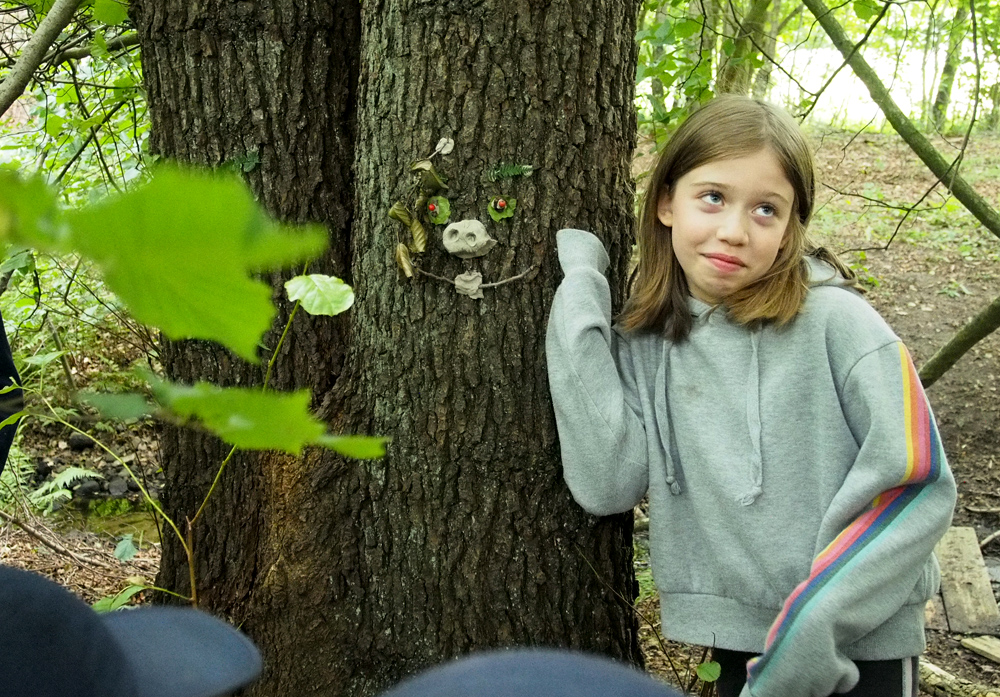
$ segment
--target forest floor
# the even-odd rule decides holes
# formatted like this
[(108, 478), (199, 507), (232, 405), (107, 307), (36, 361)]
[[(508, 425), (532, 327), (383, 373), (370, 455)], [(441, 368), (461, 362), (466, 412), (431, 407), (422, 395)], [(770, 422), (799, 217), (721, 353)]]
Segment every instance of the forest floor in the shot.
[[(934, 192), (920, 205), (925, 211), (910, 216), (888, 247), (887, 242), (902, 214), (895, 206), (905, 207), (919, 201), (935, 180), (899, 138), (886, 134), (814, 133), (819, 181), (817, 213), (812, 226), (813, 239), (839, 252), (867, 283), (869, 299), (906, 343), (919, 367), (969, 319), (1000, 295), (1000, 242), (983, 231), (962, 207)], [(99, 448), (83, 447), (59, 426), (25, 428), (21, 444), (37, 485), (67, 466), (88, 467), (104, 477), (52, 516), (38, 516), (23, 508), (15, 514), (48, 545), (16, 526), (0, 520), (0, 561), (45, 573), (90, 602), (117, 593), (133, 582), (153, 583), (158, 563), (157, 530), (150, 514), (137, 505), (136, 491), (122, 491), (121, 463)], [(1000, 439), (996, 436), (1000, 408), (1000, 335), (985, 339), (927, 391), (960, 489), (954, 524), (972, 526), (981, 540), (1000, 528), (1000, 514), (980, 510), (1000, 508)], [(643, 622), (642, 638), (649, 668), (677, 684), (670, 662), (683, 674), (690, 657), (701, 659), (700, 649), (671, 645), (663, 652), (653, 630), (659, 623), (657, 599), (641, 554), (643, 539), (638, 535), (638, 570), (643, 593), (639, 608), (650, 623)], [(155, 493), (162, 479), (155, 433), (151, 426), (106, 427), (95, 435), (144, 476)], [(958, 676), (1000, 687), (1000, 666), (963, 649), (958, 635), (929, 630), (927, 658)], [(988, 202), (1000, 201), (1000, 139), (979, 137), (973, 141), (962, 170)], [(1000, 538), (983, 549), (997, 592), (1000, 579)], [(130, 535), (138, 551), (125, 562), (113, 555), (124, 535)], [(961, 140), (937, 140), (938, 148), (953, 155)], [(637, 175), (649, 167), (651, 157), (640, 155), (635, 163)]]

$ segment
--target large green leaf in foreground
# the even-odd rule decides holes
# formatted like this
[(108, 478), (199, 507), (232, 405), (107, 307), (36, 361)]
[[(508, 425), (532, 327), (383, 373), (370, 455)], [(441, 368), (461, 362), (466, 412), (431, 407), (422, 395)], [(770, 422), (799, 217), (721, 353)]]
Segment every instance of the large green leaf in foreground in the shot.
[(261, 450), (280, 450), (298, 455), (304, 446), (310, 444), (331, 448), (351, 457), (362, 458), (374, 458), (384, 456), (384, 439), (358, 436), (334, 436), (326, 433), (326, 426), (309, 414), (310, 393), (306, 390), (289, 393), (265, 392), (250, 388), (223, 388), (202, 382), (189, 386), (154, 381), (154, 392), (161, 403), (179, 416), (195, 419), (226, 442), (242, 449)]
[(160, 328), (167, 337), (208, 339), (222, 343), (247, 360), (257, 362), (256, 347), (275, 315), (268, 286), (249, 277), (255, 271), (278, 268), (318, 254), (326, 245), (326, 235), (318, 225), (296, 233), (266, 217), (237, 175), (166, 167), (158, 168), (150, 184), (85, 208), (64, 213), (61, 226), (48, 223), (49, 210), (35, 184), (21, 183), (22, 191), (40, 202), (30, 207), (13, 196), (0, 196), (0, 230), (16, 241), (50, 251), (80, 254), (100, 265), (108, 286), (123, 300), (136, 320)]

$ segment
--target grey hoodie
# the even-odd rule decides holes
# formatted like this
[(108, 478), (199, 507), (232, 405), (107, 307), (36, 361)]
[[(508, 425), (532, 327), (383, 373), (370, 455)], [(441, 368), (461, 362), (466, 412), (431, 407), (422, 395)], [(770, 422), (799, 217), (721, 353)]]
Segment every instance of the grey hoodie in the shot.
[(907, 352), (880, 316), (827, 265), (810, 259), (813, 285), (800, 315), (787, 326), (750, 329), (731, 322), (725, 309), (690, 300), (694, 323), (688, 340), (674, 344), (658, 333), (628, 333), (612, 327), (609, 286), (603, 274), (609, 260), (598, 238), (582, 230), (558, 232), (559, 261), (566, 276), (554, 298), (547, 333), (548, 372), (560, 439), (565, 480), (579, 504), (596, 516), (628, 511), (649, 493), (651, 567), (661, 598), (663, 634), (677, 641), (764, 654), (751, 665), (745, 694), (760, 697), (820, 697), (849, 690), (859, 680), (854, 660), (885, 660), (917, 655), (924, 650), (923, 607), (940, 583), (932, 548), (950, 524), (956, 493), (932, 415)]

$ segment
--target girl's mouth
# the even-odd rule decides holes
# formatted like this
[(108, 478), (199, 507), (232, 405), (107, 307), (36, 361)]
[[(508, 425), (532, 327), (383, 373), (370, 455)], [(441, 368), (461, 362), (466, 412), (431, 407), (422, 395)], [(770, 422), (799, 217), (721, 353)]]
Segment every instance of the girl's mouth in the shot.
[(705, 255), (708, 260), (720, 271), (725, 272), (734, 272), (744, 267), (743, 263), (739, 258), (728, 255), (715, 253)]

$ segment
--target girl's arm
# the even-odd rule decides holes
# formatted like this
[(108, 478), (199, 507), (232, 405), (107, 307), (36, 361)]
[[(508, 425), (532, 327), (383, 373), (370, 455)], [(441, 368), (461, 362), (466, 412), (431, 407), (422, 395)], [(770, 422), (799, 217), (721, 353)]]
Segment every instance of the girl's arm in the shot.
[(607, 515), (628, 511), (640, 501), (648, 486), (647, 449), (643, 422), (640, 415), (635, 376), (627, 344), (611, 327), (610, 287), (603, 273), (610, 261), (600, 241), (590, 233), (578, 230), (561, 230), (557, 235), (559, 260), (565, 276), (553, 300), (547, 331), (546, 352), (550, 387), (559, 435), (565, 479), (577, 502), (594, 515)]
[[(862, 357), (850, 371), (841, 396), (845, 415), (860, 447), (856, 460), (824, 518), (819, 539), (832, 540), (814, 559), (809, 577), (789, 596), (770, 630), (764, 655), (749, 664), (749, 678), (743, 697), (819, 697), (850, 690), (858, 680), (857, 668), (844, 652), (844, 647), (855, 643), (893, 617), (908, 602), (918, 604), (904, 621), (913, 636), (913, 622), (922, 626), (923, 604), (938, 580), (926, 567), (935, 544), (949, 527), (956, 498), (955, 482), (947, 464), (934, 419), (909, 355), (901, 343), (892, 342)], [(894, 648), (910, 655), (921, 653), (922, 647)]]

